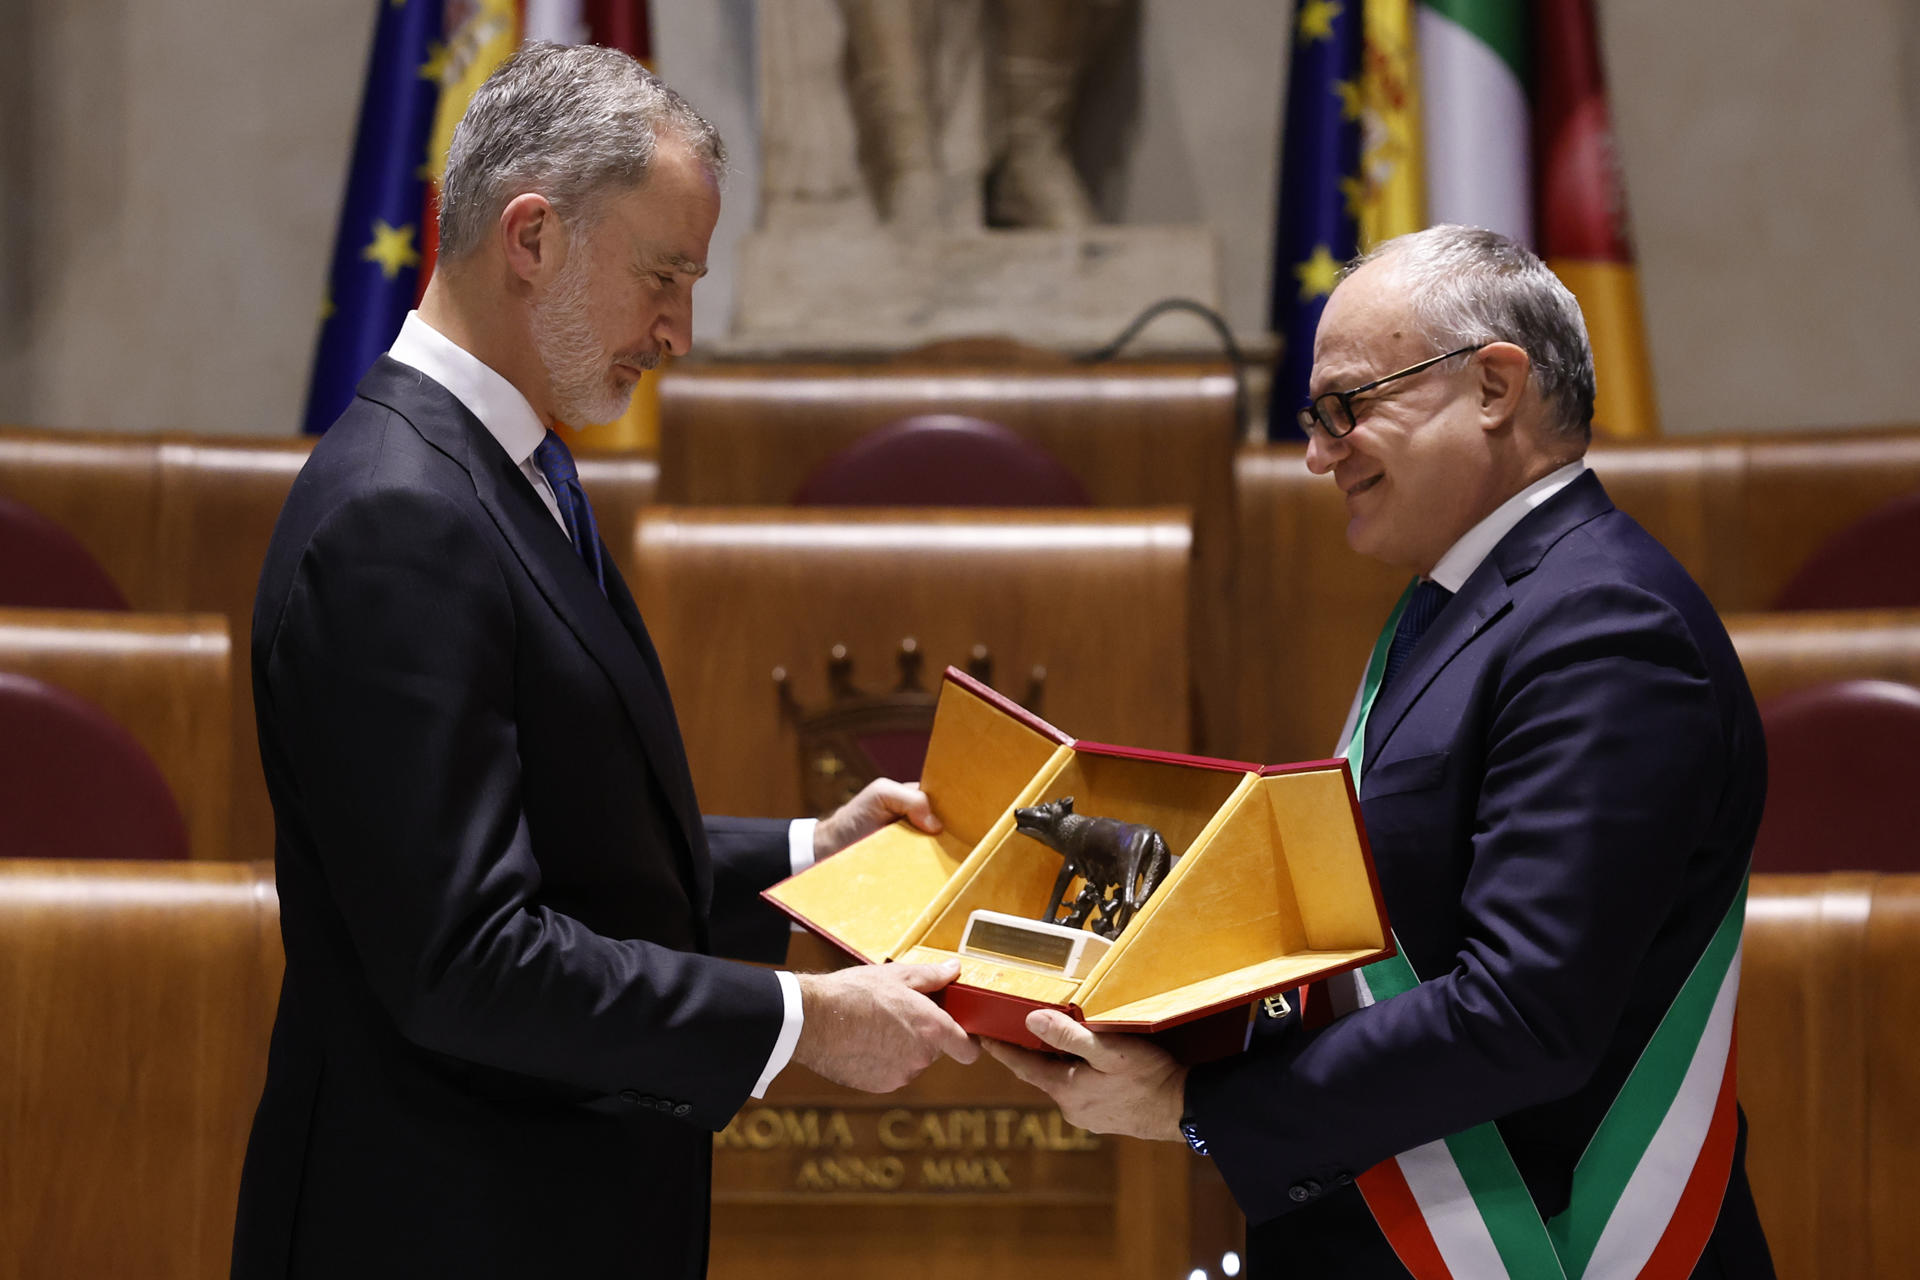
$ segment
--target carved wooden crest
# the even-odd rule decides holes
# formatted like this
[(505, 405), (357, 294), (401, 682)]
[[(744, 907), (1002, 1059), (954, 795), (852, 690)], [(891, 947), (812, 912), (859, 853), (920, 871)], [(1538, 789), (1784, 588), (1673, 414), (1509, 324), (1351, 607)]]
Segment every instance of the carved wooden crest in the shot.
[[(877, 776), (912, 781), (920, 776), (938, 695), (922, 686), (923, 656), (914, 637), (902, 639), (896, 658), (898, 673), (894, 687), (881, 693), (862, 690), (853, 683), (853, 660), (845, 644), (833, 646), (827, 664), (829, 702), (817, 708), (803, 708), (794, 696), (786, 667), (776, 667), (772, 674), (784, 718), (795, 724), (803, 799), (808, 812), (820, 817), (832, 812)], [(975, 644), (964, 667), (977, 681), (992, 684), (992, 658), (985, 644)], [(1044, 666), (1033, 667), (1021, 705), (1038, 713), (1046, 676)]]

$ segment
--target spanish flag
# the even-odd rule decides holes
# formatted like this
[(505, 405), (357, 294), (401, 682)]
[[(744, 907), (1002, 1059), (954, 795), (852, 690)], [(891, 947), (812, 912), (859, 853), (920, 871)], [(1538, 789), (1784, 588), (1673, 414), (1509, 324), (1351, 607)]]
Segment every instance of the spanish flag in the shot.
[[(649, 50), (646, 0), (375, 0), (376, 31), (320, 332), (304, 425), (309, 433), (323, 432), (350, 401), (359, 379), (391, 342), (430, 279), (436, 257), (438, 199), (453, 132), (476, 89), (525, 38), (610, 45), (647, 61)], [(651, 450), (658, 440), (657, 370), (643, 379), (622, 419), (581, 429), (581, 442), (591, 447)]]

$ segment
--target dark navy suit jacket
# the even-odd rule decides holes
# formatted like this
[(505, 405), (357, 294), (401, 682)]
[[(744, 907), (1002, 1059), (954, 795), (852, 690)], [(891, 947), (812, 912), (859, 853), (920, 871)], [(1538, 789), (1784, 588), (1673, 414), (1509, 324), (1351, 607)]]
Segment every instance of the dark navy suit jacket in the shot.
[(253, 621), (253, 673), (263, 763), (276, 818), (276, 862), (286, 965), (267, 1078), (243, 1172), (233, 1266), (235, 1276), (698, 1275), (705, 1269), (711, 1139), (749, 1095), (783, 1024), (783, 1000), (774, 974), (709, 954), (778, 961), (788, 930), (754, 895), (787, 871), (785, 824), (701, 819), (657, 657), (609, 554), (607, 595), (502, 447), (448, 391), (416, 371), (383, 357), (293, 485), (266, 558)]
[[(1544, 1216), (1565, 1207), (1573, 1169), (1607, 1107), (1735, 896), (1747, 866), (1765, 792), (1765, 745), (1751, 693), (1725, 631), (1703, 594), (1665, 550), (1610, 501), (1590, 471), (1521, 519), (1449, 602), (1370, 714), (1359, 797), (1391, 923), (1422, 985), (1312, 1032), (1290, 1022), (1264, 1025), (1246, 1054), (1193, 1070), (1186, 1095), (1198, 1129), (1248, 1219), (1254, 1275), (1404, 1276), (1350, 1182), (1384, 1158), (1493, 1119)], [(1698, 1275), (1772, 1276), (1737, 1151), (1733, 1185)]]

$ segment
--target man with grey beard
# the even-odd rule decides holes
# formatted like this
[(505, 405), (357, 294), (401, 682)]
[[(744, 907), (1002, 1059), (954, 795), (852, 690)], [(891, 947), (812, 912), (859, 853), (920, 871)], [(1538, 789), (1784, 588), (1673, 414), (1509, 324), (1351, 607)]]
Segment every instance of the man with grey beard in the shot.
[(606, 49), (527, 45), (478, 90), (452, 143), (441, 220), (441, 263), (422, 301), (294, 484), (269, 549), (256, 602), (252, 643), (260, 745), (276, 819), (276, 867), (287, 965), (266, 1080), (243, 1171), (233, 1263), (234, 1276), (701, 1275), (705, 1268), (711, 1135), (792, 1061), (852, 1088), (897, 1089), (943, 1053), (971, 1062), (976, 1046), (926, 995), (952, 980), (956, 966), (895, 965), (800, 977), (738, 962), (781, 960), (788, 928), (757, 896), (758, 889), (902, 816), (931, 831), (939, 825), (916, 787), (879, 782), (820, 824), (701, 818), (657, 658), (554, 426), (617, 416), (643, 370), (690, 345), (692, 296), (719, 210), (720, 138), (684, 100), (626, 56)]

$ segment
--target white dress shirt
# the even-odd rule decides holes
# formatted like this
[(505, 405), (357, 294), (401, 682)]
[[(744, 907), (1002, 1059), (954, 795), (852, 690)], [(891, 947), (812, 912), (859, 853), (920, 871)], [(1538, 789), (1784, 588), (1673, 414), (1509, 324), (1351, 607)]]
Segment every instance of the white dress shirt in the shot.
[[(424, 321), (417, 311), (410, 311), (388, 355), (393, 359), (415, 369), (441, 385), (475, 415), (529, 481), (562, 530), (566, 528), (554, 491), (532, 457), (548, 431), (525, 396), (506, 378)], [(784, 999), (784, 1022), (770, 1057), (753, 1090), (753, 1097), (763, 1097), (769, 1084), (790, 1061), (803, 1024), (802, 1003), (797, 979), (791, 972), (776, 971)], [(794, 874), (813, 864), (813, 819), (793, 821), (789, 829), (789, 861)]]
[[(1583, 458), (1557, 469), (1528, 486), (1507, 500), (1463, 535), (1440, 559), (1427, 578), (1456, 595), (1474, 572), (1505, 536), (1529, 513), (1573, 482), (1587, 468)], [(1357, 725), (1365, 684), (1364, 679), (1356, 692), (1334, 753), (1337, 757), (1345, 754)]]
[(1583, 457), (1565, 465), (1536, 481), (1507, 500), (1465, 534), (1441, 557), (1428, 577), (1451, 593), (1457, 593), (1472, 574), (1505, 536), (1528, 514), (1574, 481), (1587, 468)]

